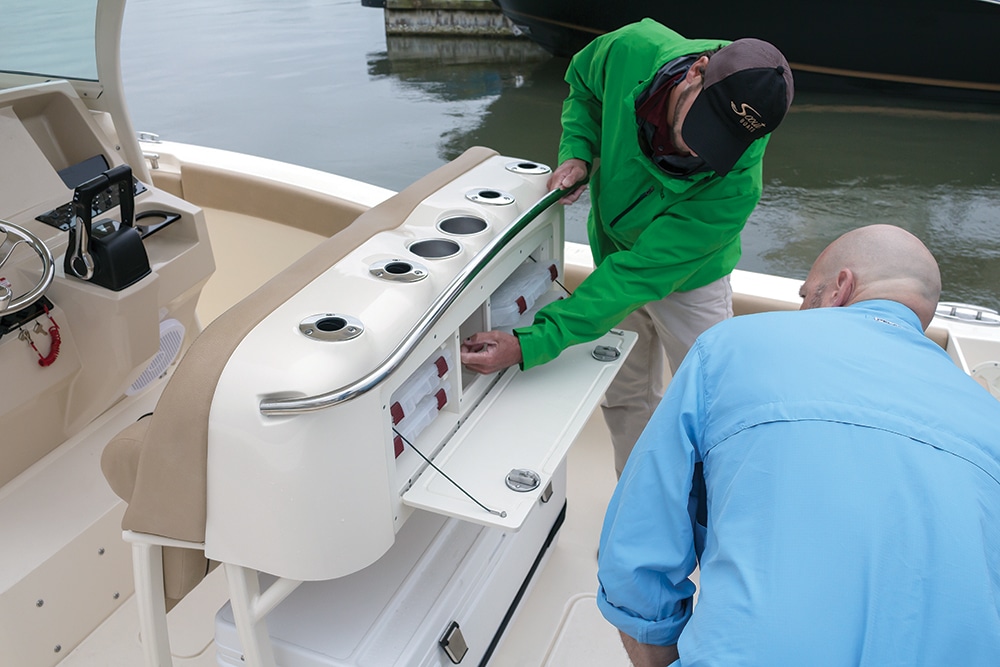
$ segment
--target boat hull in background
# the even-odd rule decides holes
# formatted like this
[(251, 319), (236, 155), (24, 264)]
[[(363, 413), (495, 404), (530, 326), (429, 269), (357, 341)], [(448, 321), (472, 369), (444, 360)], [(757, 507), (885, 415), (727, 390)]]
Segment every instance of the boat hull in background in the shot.
[(597, 36), (648, 16), (688, 37), (733, 39), (754, 37), (770, 41), (784, 52), (796, 74), (798, 84), (816, 88), (841, 85), (894, 86), (922, 96), (959, 96), (1000, 100), (1000, 71), (995, 64), (1000, 58), (1000, 3), (993, 0), (878, 0), (869, 3), (856, 0), (832, 4), (814, 3), (747, 3), (730, 0), (711, 0), (696, 6), (668, 0), (624, 0), (612, 3), (587, 0), (493, 0), (518, 29), (554, 55), (569, 57)]

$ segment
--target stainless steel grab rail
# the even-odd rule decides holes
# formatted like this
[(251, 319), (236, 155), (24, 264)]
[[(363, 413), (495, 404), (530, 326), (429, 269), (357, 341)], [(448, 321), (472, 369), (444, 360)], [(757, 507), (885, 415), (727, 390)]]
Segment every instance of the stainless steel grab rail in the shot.
[(548, 193), (522, 214), (500, 234), (489, 242), (459, 273), (439, 296), (393, 351), (376, 369), (353, 383), (323, 394), (301, 398), (264, 399), (259, 404), (260, 413), (267, 416), (291, 415), (317, 411), (351, 400), (368, 392), (382, 382), (406, 360), (418, 344), (468, 286), (500, 251), (529, 224), (571, 190), (556, 189)]

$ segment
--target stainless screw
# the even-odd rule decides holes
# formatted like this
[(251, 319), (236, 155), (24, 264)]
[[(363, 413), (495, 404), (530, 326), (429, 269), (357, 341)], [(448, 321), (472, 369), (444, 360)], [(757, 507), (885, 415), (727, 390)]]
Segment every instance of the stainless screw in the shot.
[(44, 604), (44, 600), (42, 599), (38, 599), (36, 602), (36, 607), (42, 607)]
[(105, 551), (105, 548), (102, 547), (98, 549), (98, 555), (104, 555)]

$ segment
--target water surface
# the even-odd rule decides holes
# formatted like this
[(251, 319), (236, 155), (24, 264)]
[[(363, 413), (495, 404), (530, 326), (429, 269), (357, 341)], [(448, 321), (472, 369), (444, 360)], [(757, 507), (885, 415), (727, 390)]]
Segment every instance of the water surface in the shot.
[[(529, 44), (510, 41), (385, 37), (382, 10), (360, 6), (359, 0), (172, 0), (129, 0), (123, 42), (123, 76), (136, 130), (153, 131), (168, 139), (210, 145), (303, 164), (398, 190), (474, 145), (487, 145), (503, 154), (555, 165), (566, 60), (548, 56)], [(746, 227), (741, 268), (803, 278), (817, 253), (838, 234), (860, 225), (882, 221), (903, 226), (922, 238), (940, 262), (945, 283), (943, 299), (1000, 308), (1000, 109), (981, 105), (916, 101), (872, 94), (832, 95), (799, 91), (790, 114), (773, 137), (765, 158), (765, 195)], [(567, 209), (567, 237), (584, 243), (584, 201)]]

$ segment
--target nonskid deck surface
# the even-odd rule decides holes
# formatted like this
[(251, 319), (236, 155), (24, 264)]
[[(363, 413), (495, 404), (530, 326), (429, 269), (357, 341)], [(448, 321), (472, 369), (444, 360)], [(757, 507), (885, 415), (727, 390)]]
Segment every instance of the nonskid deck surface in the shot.
[[(203, 289), (196, 311), (202, 324), (206, 325), (232, 304), (246, 297), (272, 277), (325, 239), (321, 235), (293, 227), (271, 223), (248, 215), (215, 209), (205, 209), (205, 213), (209, 223), (208, 229), (217, 269)], [(248, 245), (257, 248), (267, 248), (266, 252), (247, 253)]]

